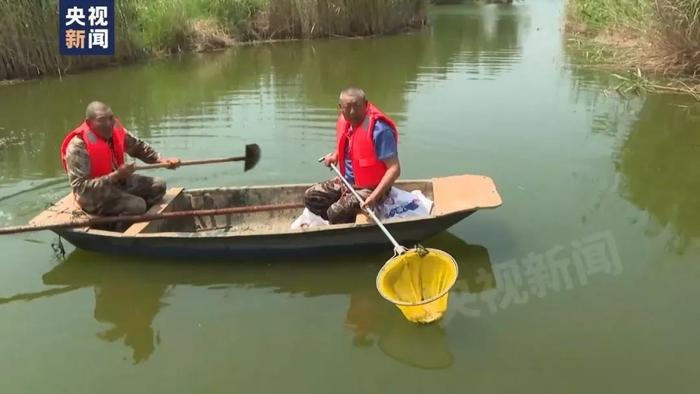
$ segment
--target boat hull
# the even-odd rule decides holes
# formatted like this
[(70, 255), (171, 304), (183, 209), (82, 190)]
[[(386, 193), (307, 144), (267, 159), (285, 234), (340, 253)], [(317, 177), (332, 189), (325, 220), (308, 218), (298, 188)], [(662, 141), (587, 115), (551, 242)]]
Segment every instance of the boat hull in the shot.
[[(387, 238), (376, 225), (372, 224), (334, 227), (305, 231), (270, 234), (232, 235), (212, 235), (177, 233), (163, 233), (146, 236), (123, 236), (117, 233), (71, 230), (57, 230), (56, 233), (73, 245), (78, 248), (96, 252), (116, 255), (176, 259), (222, 258), (233, 259), (251, 257), (272, 257), (297, 256), (309, 253), (348, 253), (384, 248), (389, 251), (393, 248)], [(470, 211), (414, 220), (388, 223), (387, 227), (400, 244), (410, 247), (445, 230), (476, 211)]]

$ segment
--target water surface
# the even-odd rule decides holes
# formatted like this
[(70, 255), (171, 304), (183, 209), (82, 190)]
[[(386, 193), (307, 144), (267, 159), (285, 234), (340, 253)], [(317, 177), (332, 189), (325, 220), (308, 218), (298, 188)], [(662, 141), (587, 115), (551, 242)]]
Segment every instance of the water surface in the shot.
[(23, 224), (68, 191), (57, 150), (64, 135), (80, 122), (87, 102), (97, 99), (109, 102), (128, 129), (149, 141), (164, 154), (190, 159), (242, 154), (245, 143), (259, 143), (264, 157), (254, 170), (246, 173), (237, 165), (197, 166), (153, 172), (175, 186), (196, 187), (314, 182), (330, 175), (314, 161), (333, 147), (337, 92), (350, 83), (364, 87), (372, 100), (399, 123), (402, 177), (419, 178), (467, 173), (492, 176), (504, 200), (503, 207), (475, 214), (424, 244), (450, 252), (460, 263), (460, 279), (450, 295), (450, 312), (439, 324), (423, 327), (410, 326), (374, 289), (374, 277), (391, 251), (325, 258), (172, 262), (117, 258), (80, 251), (66, 244), (66, 259), (57, 259), (51, 246), (57, 238), (49, 232), (0, 237), (0, 370), (4, 372), (0, 392), (103, 392), (423, 392), (436, 389), (454, 392), (696, 392), (699, 318), (693, 300), (699, 298), (700, 176), (700, 107), (686, 98), (667, 95), (623, 98), (614, 92), (615, 82), (606, 73), (583, 66), (584, 56), (562, 36), (563, 3), (556, 1), (531, 1), (509, 6), (450, 6), (433, 8), (426, 31), (374, 39), (303, 41), (239, 47), (222, 53), (185, 56), (0, 88), (0, 224)]

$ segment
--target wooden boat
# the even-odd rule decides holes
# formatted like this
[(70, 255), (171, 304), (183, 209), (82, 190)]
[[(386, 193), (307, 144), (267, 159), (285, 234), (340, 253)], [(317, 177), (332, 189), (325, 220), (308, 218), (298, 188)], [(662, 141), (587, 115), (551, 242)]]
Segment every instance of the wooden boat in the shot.
[[(359, 248), (378, 247), (390, 248), (388, 241), (375, 224), (362, 214), (358, 215), (355, 223), (323, 226), (292, 230), (291, 225), (302, 209), (283, 209), (272, 211), (243, 213), (213, 216), (178, 218), (135, 223), (122, 232), (88, 227), (52, 230), (78, 248), (110, 254), (171, 258), (194, 258), (272, 256), (326, 252), (337, 253)], [(408, 191), (419, 190), (435, 203), (428, 216), (385, 220), (384, 224), (400, 243), (410, 246), (443, 231), (480, 209), (495, 208), (501, 205), (502, 201), (490, 177), (474, 175), (460, 175), (423, 180), (400, 181), (394, 186)], [(153, 206), (148, 213), (157, 213), (263, 205), (302, 204), (304, 192), (311, 184), (256, 186), (196, 189), (170, 188), (160, 204)], [(67, 196), (34, 218), (30, 223), (35, 226), (74, 220), (88, 216), (76, 205), (72, 194)]]

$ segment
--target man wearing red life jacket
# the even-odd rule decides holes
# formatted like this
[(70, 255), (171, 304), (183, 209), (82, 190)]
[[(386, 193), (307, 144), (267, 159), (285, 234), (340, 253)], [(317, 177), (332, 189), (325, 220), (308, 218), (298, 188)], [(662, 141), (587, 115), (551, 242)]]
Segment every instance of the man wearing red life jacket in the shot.
[[(340, 93), (339, 115), (336, 125), (336, 150), (325, 157), (324, 161), (325, 165), (336, 164), (343, 175), (365, 201), (365, 205), (373, 207), (384, 199), (400, 174), (400, 165), (398, 155), (398, 133), (396, 125), (389, 117), (367, 100), (364, 91), (358, 88), (347, 88)], [(359, 202), (343, 184), (340, 179), (336, 178), (314, 185), (305, 192), (305, 206), (312, 212), (327, 220), (332, 224), (354, 222), (357, 214), (362, 208)]]
[(159, 179), (134, 174), (134, 164), (125, 164), (124, 153), (148, 163), (168, 163), (170, 168), (175, 168), (180, 165), (180, 159), (162, 159), (158, 153), (146, 143), (129, 133), (114, 116), (110, 107), (100, 102), (92, 102), (87, 107), (85, 121), (65, 137), (61, 147), (61, 159), (78, 205), (87, 213), (105, 216), (130, 215), (142, 214), (151, 206), (160, 200), (166, 191), (165, 182)]

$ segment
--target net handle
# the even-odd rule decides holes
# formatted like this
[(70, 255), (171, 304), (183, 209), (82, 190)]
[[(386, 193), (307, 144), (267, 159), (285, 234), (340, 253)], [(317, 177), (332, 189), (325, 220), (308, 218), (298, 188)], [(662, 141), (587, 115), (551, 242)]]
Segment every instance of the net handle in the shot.
[[(375, 214), (373, 210), (367, 207), (363, 207), (363, 210), (365, 210), (386, 236), (390, 241), (394, 247), (394, 252), (395, 256), (401, 255), (407, 251), (406, 247), (401, 246), (381, 222)], [(353, 187), (345, 178), (340, 172), (335, 164), (331, 163), (330, 162), (330, 166), (335, 172), (348, 189), (352, 192), (356, 199), (360, 202), (361, 206), (364, 206), (364, 201), (362, 198)], [(323, 157), (318, 160), (320, 162), (324, 160)]]

